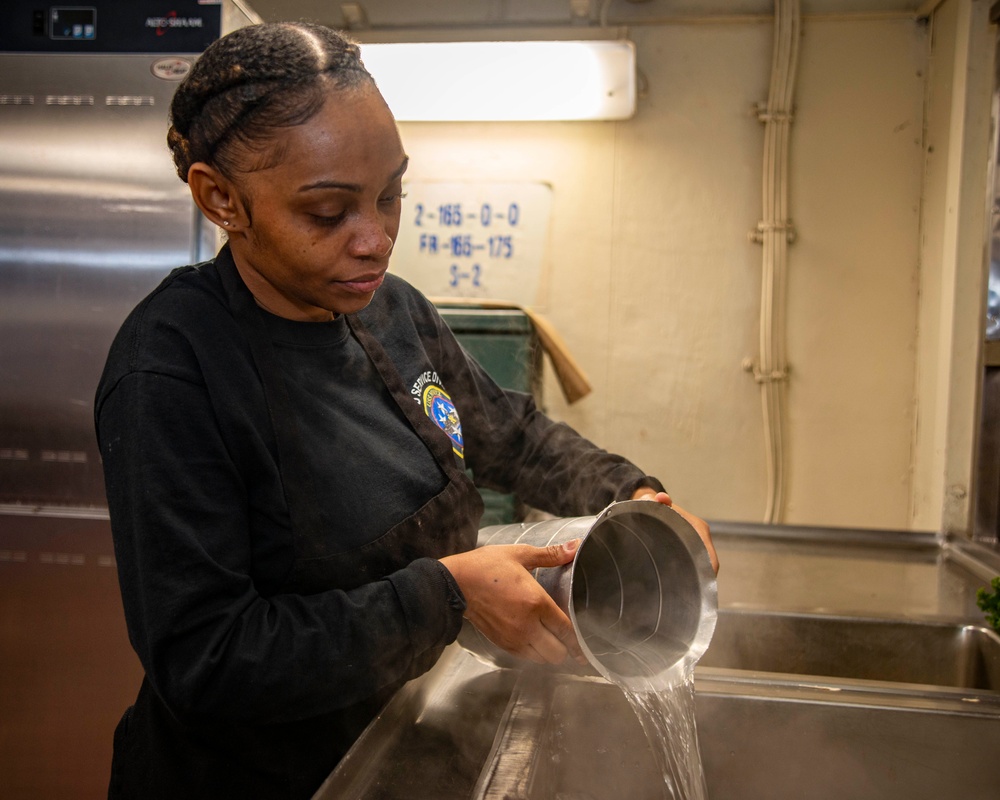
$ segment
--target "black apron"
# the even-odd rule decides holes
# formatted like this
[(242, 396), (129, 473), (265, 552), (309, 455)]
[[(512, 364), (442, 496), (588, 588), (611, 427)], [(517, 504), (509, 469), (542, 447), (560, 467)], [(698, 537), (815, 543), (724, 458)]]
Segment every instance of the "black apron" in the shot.
[[(473, 548), (483, 507), (481, 498), (453, 452), (450, 440), (409, 396), (401, 376), (375, 335), (354, 315), (347, 321), (408, 421), (441, 467), (448, 481), (442, 491), (375, 541), (348, 552), (329, 552), (328, 537), (323, 536), (314, 502), (315, 482), (302, 457), (303, 445), (275, 352), (256, 303), (238, 273), (227, 246), (215, 260), (231, 310), (247, 338), (262, 382), (277, 445), (279, 466), (293, 534), (294, 560), (284, 592), (308, 595), (331, 589), (348, 590), (381, 578), (422, 557), (438, 558)], [(241, 798), (309, 798), (403, 681), (358, 704), (303, 721), (270, 725), (187, 725), (173, 716), (145, 678), (134, 706), (128, 710), (115, 731), (115, 754), (108, 798)], [(436, 662), (441, 650), (421, 654), (407, 678), (422, 674)]]

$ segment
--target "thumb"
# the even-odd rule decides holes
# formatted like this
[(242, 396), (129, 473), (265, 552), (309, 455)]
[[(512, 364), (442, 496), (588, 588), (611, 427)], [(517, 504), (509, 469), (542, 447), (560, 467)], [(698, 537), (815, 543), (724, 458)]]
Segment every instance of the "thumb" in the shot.
[(582, 540), (577, 538), (561, 544), (556, 544), (540, 547), (525, 545), (523, 550), (519, 554), (519, 560), (523, 567), (529, 570), (541, 567), (558, 567), (569, 563), (573, 560)]

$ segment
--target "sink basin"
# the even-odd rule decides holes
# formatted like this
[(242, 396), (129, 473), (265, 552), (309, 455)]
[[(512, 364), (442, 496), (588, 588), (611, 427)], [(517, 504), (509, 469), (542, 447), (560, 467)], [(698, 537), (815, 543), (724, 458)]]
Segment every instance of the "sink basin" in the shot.
[(825, 615), (721, 610), (713, 639), (698, 666), (750, 671), (891, 682), (1000, 692), (1000, 636), (986, 627), (938, 621), (875, 619)]

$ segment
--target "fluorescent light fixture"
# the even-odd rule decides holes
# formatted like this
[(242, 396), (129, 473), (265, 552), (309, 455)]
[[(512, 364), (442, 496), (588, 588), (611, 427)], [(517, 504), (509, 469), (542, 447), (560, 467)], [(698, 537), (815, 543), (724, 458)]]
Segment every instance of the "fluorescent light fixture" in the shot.
[(363, 61), (375, 80), (398, 121), (531, 121), (627, 119), (634, 114), (636, 101), (635, 50), (632, 41), (587, 41), (451, 42), (425, 43), (373, 43), (361, 45)]

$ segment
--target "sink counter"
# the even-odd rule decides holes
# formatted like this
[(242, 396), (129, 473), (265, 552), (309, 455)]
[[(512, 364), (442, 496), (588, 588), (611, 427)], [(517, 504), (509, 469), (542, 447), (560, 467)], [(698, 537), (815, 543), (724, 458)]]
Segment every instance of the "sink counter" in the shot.
[(720, 608), (776, 610), (898, 618), (932, 618), (983, 622), (983, 615), (975, 603), (975, 591), (1000, 573), (1000, 554), (964, 540), (927, 533), (831, 529), (716, 522), (712, 524), (713, 537), (722, 566), (718, 583)]

